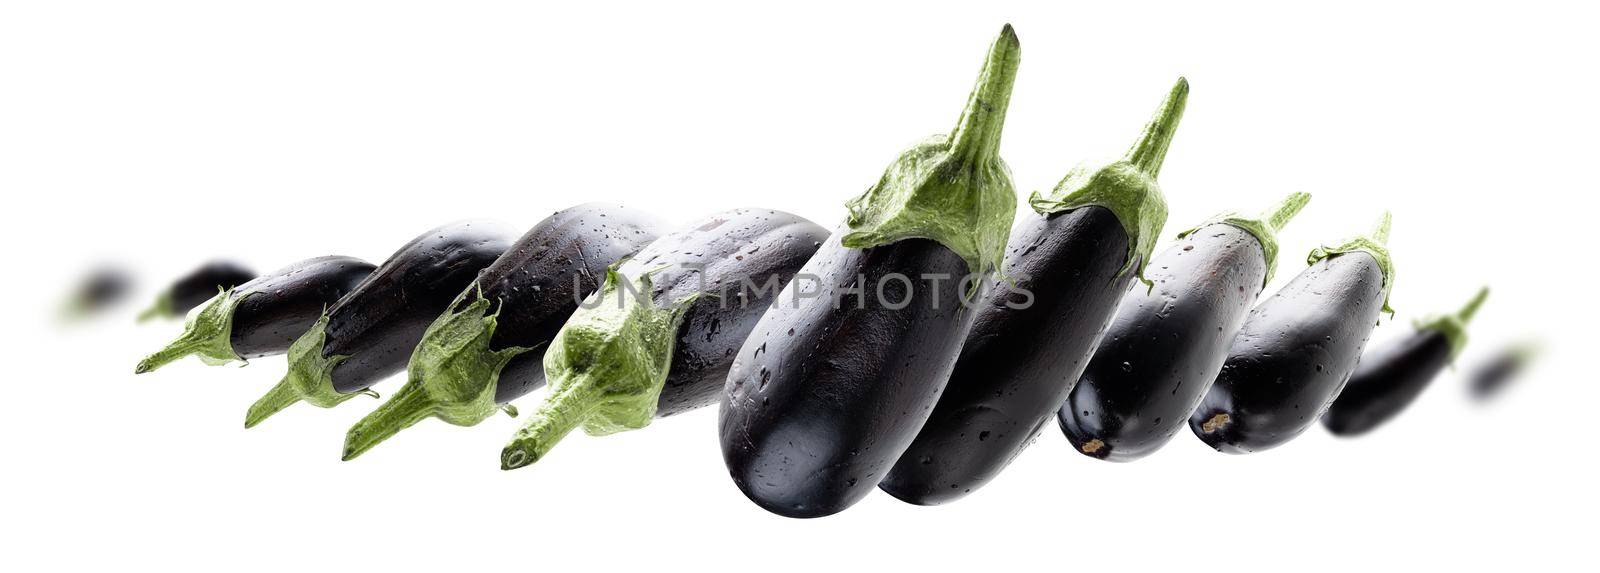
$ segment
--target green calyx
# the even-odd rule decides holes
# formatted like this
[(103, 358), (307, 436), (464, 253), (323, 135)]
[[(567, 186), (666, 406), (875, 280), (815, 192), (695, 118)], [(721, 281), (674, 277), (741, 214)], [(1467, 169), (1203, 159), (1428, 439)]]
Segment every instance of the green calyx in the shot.
[[(491, 301), (483, 298), (480, 288), (474, 286), (465, 291), (429, 327), (410, 358), (407, 382), (392, 398), (347, 431), (343, 460), (354, 459), (388, 438), (426, 418), (436, 417), (457, 426), (474, 426), (503, 409), (494, 400), (499, 376), (508, 362), (531, 348), (513, 347), (496, 351), (490, 349), (490, 342), (497, 327), (498, 313), (490, 314)], [(459, 304), (470, 295), (474, 301), (457, 311)]]
[(1194, 228), (1181, 232), (1177, 237), (1182, 238), (1206, 226), (1217, 224), (1223, 224), (1236, 227), (1252, 234), (1261, 245), (1266, 265), (1266, 271), (1263, 282), (1263, 289), (1271, 281), (1274, 276), (1279, 248), (1275, 234), (1296, 215), (1309, 201), (1311, 196), (1303, 191), (1291, 194), (1274, 208), (1263, 213), (1258, 217), (1250, 217), (1234, 212), (1222, 213)]
[(288, 369), (283, 379), (266, 394), (251, 406), (247, 413), (245, 428), (251, 428), (272, 415), (297, 402), (303, 401), (319, 407), (330, 408), (359, 395), (377, 396), (376, 392), (366, 391), (345, 394), (338, 391), (333, 387), (332, 374), (334, 367), (348, 357), (340, 355), (324, 357), (323, 353), (328, 317), (325, 313), (312, 327), (292, 344), (287, 353)]
[(623, 278), (613, 269), (608, 270), (605, 283), (562, 328), (544, 356), (544, 367), (549, 386), (543, 403), (502, 451), (502, 469), (514, 469), (530, 465), (544, 457), (564, 436), (579, 427), (594, 437), (645, 427), (651, 422), (669, 371), (679, 325), (697, 294), (677, 301), (670, 307), (659, 307), (650, 296), (652, 285), (648, 274), (641, 276), (628, 294), (618, 291)]
[(933, 239), (964, 258), (971, 273), (981, 273), (1000, 268), (1016, 207), (1015, 189), (1008, 168), (997, 153), (1020, 56), (1020, 45), (1012, 28), (1007, 24), (992, 46), (976, 84), (954, 131), (947, 136), (935, 136), (907, 150), (888, 168), (878, 182), (848, 203), (847, 232), (840, 239), (846, 248), (863, 249), (915, 238)]
[(1129, 250), (1124, 266), (1118, 275), (1131, 271), (1146, 285), (1152, 284), (1144, 275), (1144, 270), (1167, 219), (1168, 209), (1157, 179), (1173, 136), (1184, 112), (1189, 88), (1187, 80), (1180, 77), (1139, 138), (1122, 158), (1108, 163), (1085, 162), (1073, 167), (1048, 195), (1035, 191), (1030, 197), (1029, 204), (1041, 216), (1088, 206), (1098, 206), (1109, 210), (1117, 217), (1129, 239)]
[(1434, 330), (1446, 337), (1451, 347), (1451, 356), (1452, 360), (1459, 354), (1468, 341), (1467, 326), (1477, 311), (1486, 299), (1490, 289), (1486, 286), (1481, 288), (1472, 299), (1454, 314), (1444, 314), (1427, 317), (1416, 322), (1414, 326), (1418, 330)]
[(1386, 243), (1390, 232), (1392, 217), (1390, 213), (1386, 211), (1369, 234), (1355, 237), (1338, 246), (1324, 246), (1316, 248), (1308, 255), (1307, 264), (1311, 265), (1323, 259), (1345, 253), (1361, 251), (1370, 254), (1379, 264), (1383, 279), (1384, 299), (1382, 310), (1393, 316), (1394, 312), (1389, 303), (1389, 296), (1393, 286), (1394, 267)]
[(189, 355), (195, 355), (208, 365), (220, 365), (244, 360), (235, 353), (231, 345), (231, 331), (234, 307), (249, 295), (234, 296), (232, 289), (218, 289), (220, 293), (196, 309), (187, 319), (184, 332), (170, 344), (140, 361), (135, 370), (136, 375), (149, 372)]
[(135, 320), (139, 323), (144, 323), (157, 318), (176, 317), (173, 307), (173, 303), (171, 293), (165, 291), (158, 295), (152, 305), (140, 313)]

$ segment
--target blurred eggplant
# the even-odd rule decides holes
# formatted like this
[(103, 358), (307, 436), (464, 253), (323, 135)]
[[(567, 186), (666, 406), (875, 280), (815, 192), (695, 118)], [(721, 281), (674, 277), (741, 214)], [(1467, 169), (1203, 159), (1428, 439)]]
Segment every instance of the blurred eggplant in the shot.
[(1323, 425), (1335, 435), (1351, 437), (1367, 433), (1396, 416), (1414, 401), (1435, 377), (1452, 362), (1467, 342), (1466, 326), (1487, 297), (1489, 290), (1485, 287), (1457, 313), (1436, 316), (1418, 322), (1410, 333), (1365, 355), (1344, 389), (1322, 417)]
[(221, 291), (234, 288), (256, 277), (256, 272), (236, 262), (225, 260), (216, 260), (207, 263), (176, 280), (173, 284), (158, 294), (154, 303), (139, 315), (138, 320), (142, 322), (158, 318), (181, 318), (194, 308), (216, 296)]

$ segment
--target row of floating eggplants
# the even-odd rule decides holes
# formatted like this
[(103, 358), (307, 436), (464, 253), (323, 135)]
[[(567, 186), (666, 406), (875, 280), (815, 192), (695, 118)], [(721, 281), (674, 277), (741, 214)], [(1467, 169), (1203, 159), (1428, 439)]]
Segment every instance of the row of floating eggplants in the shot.
[[(833, 234), (796, 215), (754, 208), (724, 212), (667, 235), (651, 217), (619, 206), (587, 204), (556, 213), (517, 239), (496, 225), (472, 221), (439, 227), (414, 239), (378, 268), (346, 257), (311, 259), (222, 292), (190, 314), (184, 335), (137, 367), (142, 373), (192, 353), (215, 363), (288, 353), (289, 373), (247, 413), (247, 427), (298, 401), (331, 408), (405, 368), (406, 385), (348, 432), (343, 458), (349, 460), (428, 416), (472, 426), (547, 382), (543, 403), (501, 453), (506, 470), (532, 464), (575, 427), (597, 435), (645, 426), (652, 419), (721, 401), (720, 432), (725, 461), (736, 485), (759, 506), (788, 517), (817, 517), (845, 510), (876, 486), (911, 504), (950, 502), (993, 479), (1054, 416), (1080, 452), (1106, 460), (1134, 460), (1156, 450), (1185, 424), (1219, 451), (1246, 452), (1280, 445), (1313, 424), (1349, 380), (1393, 284), (1387, 248), (1388, 215), (1371, 234), (1312, 252), (1307, 269), (1274, 296), (1255, 304), (1278, 258), (1274, 236), (1310, 199), (1298, 192), (1261, 217), (1226, 213), (1180, 235), (1181, 242), (1151, 259), (1167, 210), (1156, 179), (1186, 102), (1188, 83), (1180, 79), (1129, 152), (1118, 161), (1075, 167), (1051, 193), (1031, 196), (1034, 213), (1015, 223), (1015, 191), (997, 151), (1021, 48), (1009, 25), (996, 40), (954, 132), (911, 147), (865, 193), (848, 203), (849, 217)], [(1336, 430), (1374, 425), (1438, 372), (1464, 341), (1464, 323), (1482, 301), (1482, 294), (1465, 311), (1420, 325), (1416, 339), (1355, 375), (1361, 398), (1345, 413), (1336, 402), (1329, 423)]]

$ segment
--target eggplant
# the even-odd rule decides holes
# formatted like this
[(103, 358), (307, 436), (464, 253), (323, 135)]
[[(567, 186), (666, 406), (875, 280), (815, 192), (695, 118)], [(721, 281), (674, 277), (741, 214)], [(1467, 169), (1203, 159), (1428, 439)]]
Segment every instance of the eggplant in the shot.
[(136, 366), (136, 375), (148, 372), (189, 355), (195, 355), (208, 364), (216, 365), (285, 353), (294, 341), (314, 324), (326, 309), (350, 292), (376, 269), (374, 265), (356, 258), (340, 256), (323, 256), (300, 261), (219, 293), (188, 318), (183, 334), (164, 348), (148, 356)]
[(288, 371), (282, 380), (248, 410), (244, 427), (249, 428), (296, 402), (303, 401), (319, 407), (333, 407), (359, 394), (377, 395), (368, 388), (400, 370), (432, 319), (445, 310), (456, 295), (511, 245), (512, 231), (493, 221), (461, 221), (437, 227), (409, 241), (323, 314), (288, 348)]
[(719, 419), (722, 454), (734, 482), (754, 503), (776, 514), (796, 518), (825, 516), (842, 511), (869, 493), (908, 448), (930, 414), (950, 374), (975, 312), (971, 310), (985, 274), (1000, 266), (1017, 200), (1008, 169), (998, 155), (999, 141), (1020, 54), (1018, 39), (1008, 24), (991, 47), (982, 72), (953, 134), (925, 141), (902, 154), (877, 184), (849, 203), (845, 224), (823, 245), (767, 311), (740, 350), (728, 376)]
[(1306, 193), (1295, 193), (1257, 218), (1227, 212), (1179, 235), (1180, 240), (1150, 262), (1153, 288), (1136, 287), (1122, 300), (1107, 331), (1057, 413), (1058, 424), (1078, 452), (1096, 459), (1124, 462), (1140, 459), (1158, 450), (1177, 434), (1216, 376), (1245, 317), (1274, 272), (1278, 248), (1275, 234), (1310, 200)]
[(660, 239), (608, 274), (607, 284), (565, 323), (544, 359), (551, 387), (539, 409), (502, 450), (502, 469), (522, 468), (543, 458), (556, 443), (578, 426), (594, 436), (641, 428), (653, 419), (688, 411), (717, 401), (735, 354), (772, 302), (828, 236), (826, 229), (790, 213), (761, 209), (737, 209), (717, 214)]
[(1189, 85), (1181, 77), (1140, 137), (1120, 161), (1077, 165), (1056, 187), (1049, 198), (1035, 192), (1029, 201), (1036, 213), (1017, 223), (1010, 240), (1003, 271), (1009, 281), (996, 281), (975, 311), (974, 322), (936, 407), (912, 443), (878, 486), (885, 492), (912, 504), (931, 505), (952, 501), (990, 481), (1025, 448), (1064, 399), (1131, 282), (1144, 276), (1144, 264), (1167, 217), (1166, 202), (1155, 180), (1185, 105)]
[(1526, 341), (1501, 349), (1488, 360), (1477, 367), (1470, 373), (1468, 389), (1474, 399), (1481, 401), (1490, 399), (1500, 394), (1508, 384), (1524, 373), (1539, 352), (1538, 343)]
[(1487, 297), (1488, 290), (1486, 286), (1457, 313), (1440, 315), (1418, 322), (1411, 333), (1364, 356), (1342, 391), (1321, 418), (1325, 427), (1335, 435), (1349, 437), (1364, 434), (1392, 419), (1412, 403), (1440, 372), (1453, 361), (1467, 342), (1466, 326)]
[(87, 276), (83, 277), (70, 294), (60, 312), (61, 318), (70, 321), (89, 317), (100, 313), (120, 303), (128, 294), (134, 282), (132, 276), (122, 268), (114, 266), (101, 266), (92, 270)]
[(1252, 311), (1234, 340), (1215, 383), (1189, 419), (1190, 428), (1202, 441), (1221, 452), (1239, 454), (1261, 451), (1283, 444), (1302, 433), (1322, 415), (1348, 381), (1381, 312), (1388, 310), (1388, 295), (1393, 285), (1393, 265), (1385, 244), (1391, 225), (1387, 212), (1371, 235), (1354, 238), (1339, 246), (1316, 248), (1307, 259), (1308, 268)]
[(214, 297), (219, 291), (234, 288), (256, 277), (254, 271), (236, 262), (224, 260), (217, 260), (209, 262), (181, 277), (158, 295), (154, 303), (139, 315), (138, 321), (143, 322), (156, 318), (182, 318), (192, 309)]
[(599, 288), (609, 264), (635, 253), (659, 237), (661, 222), (647, 213), (613, 204), (587, 203), (556, 212), (526, 232), (468, 286), (426, 328), (407, 363), (408, 381), (395, 395), (347, 432), (343, 459), (352, 459), (402, 430), (432, 415), (455, 425), (470, 426), (483, 422), (499, 410), (515, 411), (505, 404), (544, 385), (545, 380), (541, 362), (547, 344), (582, 301)]

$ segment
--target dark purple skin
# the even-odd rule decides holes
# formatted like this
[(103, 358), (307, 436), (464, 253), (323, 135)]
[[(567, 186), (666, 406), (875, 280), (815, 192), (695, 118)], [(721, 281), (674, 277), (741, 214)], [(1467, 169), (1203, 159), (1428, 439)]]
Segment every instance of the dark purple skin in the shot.
[(1450, 363), (1452, 348), (1448, 338), (1437, 329), (1421, 329), (1365, 355), (1344, 389), (1322, 417), (1323, 425), (1336, 435), (1351, 437), (1366, 433), (1395, 417), (1415, 400), (1420, 394)]
[(257, 276), (253, 270), (232, 261), (219, 260), (209, 262), (179, 279), (166, 291), (165, 295), (170, 301), (170, 316), (183, 316), (190, 310), (204, 303), (217, 295), (220, 290), (232, 289), (251, 280)]
[(133, 279), (123, 268), (104, 266), (95, 269), (82, 281), (75, 291), (70, 301), (70, 308), (74, 311), (85, 315), (98, 313), (120, 302), (132, 289)]
[(1091, 206), (1060, 213), (1026, 216), (1015, 225), (1005, 263), (1006, 275), (1016, 283), (996, 282), (976, 310), (973, 324), (937, 406), (912, 443), (878, 487), (887, 493), (912, 504), (931, 505), (952, 501), (991, 481), (1024, 449), (1065, 398), (1084, 367), (1124, 293), (1137, 276), (1133, 268), (1125, 268), (1130, 240), (1117, 217), (1106, 208)]
[[(915, 438), (937, 402), (975, 313), (964, 307), (967, 267), (960, 256), (932, 240), (912, 239), (867, 249), (843, 248), (836, 231), (780, 295), (777, 305), (766, 312), (740, 350), (729, 374), (720, 415), (720, 438), (725, 462), (736, 485), (758, 506), (785, 517), (806, 518), (830, 515), (846, 509), (872, 491)], [(876, 292), (883, 276), (906, 276), (912, 284), (892, 279), (884, 282), (882, 297)], [(936, 285), (920, 278), (924, 273), (948, 275)], [(860, 296), (842, 291), (860, 287)], [(801, 291), (809, 296), (795, 301)]]
[(234, 296), (238, 301), (233, 308), (230, 342), (233, 351), (242, 358), (251, 359), (285, 353), (295, 340), (311, 328), (324, 312), (351, 291), (375, 269), (375, 265), (353, 257), (323, 256), (300, 261), (245, 283), (234, 290)]
[(1315, 262), (1282, 289), (1253, 310), (1230, 348), (1228, 358), (1209, 393), (1189, 420), (1191, 429), (1201, 440), (1221, 452), (1238, 454), (1262, 451), (1286, 443), (1314, 424), (1339, 394), (1354, 371), (1384, 303), (1384, 277), (1376, 259), (1364, 251), (1337, 254)]
[[(644, 212), (612, 204), (586, 203), (556, 212), (525, 233), (479, 275), (474, 284), (482, 288), (482, 296), (493, 302), (490, 313), (498, 312), (497, 325), (489, 343), (492, 351), (521, 346), (532, 349), (511, 359), (501, 371), (497, 381), (495, 399), (503, 405), (544, 385), (542, 358), (548, 344), (584, 298), (600, 288), (609, 265), (633, 254), (659, 237), (662, 227), (658, 219)], [(462, 308), (477, 300), (477, 287), (471, 287), (456, 308)]]
[(1158, 450), (1178, 433), (1221, 369), (1233, 338), (1262, 290), (1267, 266), (1261, 243), (1254, 235), (1230, 224), (1211, 224), (1197, 230), (1154, 258), (1147, 268), (1147, 275), (1155, 284), (1153, 289), (1137, 283), (1122, 300), (1109, 328), (1058, 414), (1059, 425), (1078, 453), (1118, 463), (1137, 460)]
[(348, 356), (332, 369), (333, 388), (342, 393), (359, 392), (404, 369), (414, 348), (427, 328), (477, 275), (510, 247), (514, 233), (502, 225), (486, 221), (464, 221), (441, 226), (416, 237), (395, 253), (349, 293), (329, 309), (322, 356)]
[(652, 298), (658, 306), (670, 307), (702, 290), (715, 296), (702, 296), (686, 311), (678, 330), (669, 372), (658, 403), (657, 417), (666, 417), (717, 403), (736, 353), (784, 287), (807, 262), (828, 237), (827, 230), (803, 218), (785, 212), (765, 209), (735, 209), (711, 216), (682, 231), (662, 237), (619, 268), (621, 275), (634, 278), (654, 269)]
[(1491, 359), (1474, 370), (1470, 376), (1469, 391), (1473, 398), (1479, 400), (1486, 400), (1494, 397), (1504, 390), (1506, 386), (1525, 370), (1529, 359), (1525, 348), (1512, 347), (1502, 350)]

